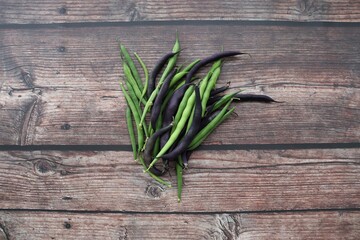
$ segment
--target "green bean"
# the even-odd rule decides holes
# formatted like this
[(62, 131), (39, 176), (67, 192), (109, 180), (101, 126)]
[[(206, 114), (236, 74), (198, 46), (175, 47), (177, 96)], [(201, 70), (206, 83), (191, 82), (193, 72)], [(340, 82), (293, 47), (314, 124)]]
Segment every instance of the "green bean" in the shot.
[(126, 119), (129, 135), (132, 148), (133, 151), (134, 159), (137, 159), (137, 152), (138, 152), (136, 148), (136, 142), (135, 135), (133, 127), (131, 112), (130, 108), (128, 106), (126, 109)]
[[(162, 83), (172, 70), (176, 64), (179, 54), (175, 54), (172, 58), (170, 58), (166, 67), (159, 81), (160, 82)], [(175, 43), (173, 47), (172, 52), (179, 52), (181, 51), (180, 46), (179, 37), (178, 39), (178, 34), (176, 34), (176, 38)]]
[(224, 95), (221, 99), (214, 103), (214, 104), (211, 109), (211, 111), (214, 111), (218, 109), (226, 103), (237, 94), (241, 91), (237, 91), (239, 92), (236, 92), (229, 94)]
[[(137, 112), (140, 117), (142, 113), (142, 111), (140, 107), (139, 104), (136, 104), (135, 103), (139, 102), (138, 101), (138, 100), (135, 95), (133, 91), (132, 85), (127, 81), (126, 80), (126, 84), (128, 88), (128, 93), (130, 97), (134, 103), (135, 107)], [(145, 132), (146, 137), (150, 137), (149, 136), (147, 129), (145, 121), (144, 123), (143, 121), (142, 126), (144, 130), (144, 134)]]
[[(159, 91), (162, 84), (166, 77), (170, 72), (175, 65), (177, 60), (178, 54), (176, 54), (169, 60), (166, 68), (164, 71), (162, 76), (159, 81), (157, 86), (150, 96), (144, 107), (144, 108), (140, 121), (140, 126), (142, 123), (145, 119), (147, 113), (150, 109)], [(179, 52), (180, 50), (180, 45), (178, 37), (178, 34), (176, 37), (176, 40), (172, 50), (174, 52)]]
[(129, 66), (131, 71), (130, 71), (134, 77), (134, 78), (136, 81), (138, 87), (141, 91), (143, 89), (143, 85), (140, 78), (139, 74), (136, 67), (125, 46), (121, 45), (120, 46), (121, 52), (125, 59), (125, 60)]
[(159, 158), (167, 152), (177, 139), (178, 138), (186, 123), (190, 115), (195, 103), (195, 94), (192, 94), (194, 97), (190, 97), (180, 119), (176, 126), (175, 130), (174, 131), (170, 136), (167, 142), (156, 156), (154, 160), (152, 161), (147, 170), (147, 171), (157, 162)]
[[(180, 119), (190, 97), (190, 96), (194, 95), (195, 98), (194, 92), (194, 88), (195, 89), (193, 85), (191, 85), (186, 91), (179, 105), (178, 109), (174, 118), (174, 122), (176, 123), (179, 122)], [(175, 128), (172, 129), (175, 130)]]
[(202, 139), (203, 139), (204, 136), (211, 131), (213, 131), (218, 124), (218, 123), (225, 114), (228, 108), (232, 101), (233, 100), (230, 100), (217, 116), (197, 134), (194, 138), (190, 144), (188, 149), (190, 150), (194, 149), (192, 147)]
[(218, 125), (219, 125), (230, 116), (230, 115), (235, 109), (235, 107), (233, 107), (225, 113), (217, 123), (203, 136), (195, 143), (194, 144), (189, 146), (188, 150), (193, 150), (199, 146), (215, 129)]
[[(200, 94), (202, 101), (202, 116), (204, 116), (206, 108), (206, 105), (204, 106), (204, 101), (206, 103), (210, 95), (210, 91), (209, 93), (207, 93), (209, 85), (210, 84), (214, 84), (214, 82), (216, 83), (216, 78), (215, 81), (214, 80), (213, 77), (217, 70), (221, 65), (221, 60), (219, 60), (214, 63), (213, 64), (211, 68), (207, 74), (200, 82), (200, 86), (199, 88)], [(186, 133), (188, 131), (192, 124), (193, 117), (194, 115), (194, 109), (193, 109), (187, 125)]]
[(144, 73), (145, 81), (145, 85), (144, 85), (140, 100), (144, 99), (144, 97), (146, 94), (147, 89), (148, 87), (149, 81), (149, 77), (148, 70), (145, 64), (135, 51), (134, 54), (138, 61), (142, 67)]
[[(210, 70), (207, 75), (200, 81), (200, 85), (199, 88), (201, 99), (203, 98), (204, 92), (206, 88), (208, 81), (211, 76), (212, 72)], [(186, 132), (188, 131), (191, 126), (193, 117), (194, 115), (194, 111), (195, 109), (193, 108), (191, 115), (187, 124), (187, 127)]]
[(182, 164), (183, 166), (181, 155), (178, 158), (178, 162), (176, 164), (177, 183), (177, 187), (178, 201), (179, 203), (181, 200), (182, 189), (183, 181), (183, 171)]
[[(216, 82), (221, 72), (221, 66), (220, 66), (215, 69), (214, 69), (212, 74), (209, 80), (205, 90), (202, 97), (202, 116), (204, 116), (208, 99), (209, 99), (211, 90), (215, 88)], [(221, 64), (221, 60), (218, 60), (218, 61), (213, 64)]]
[(120, 83), (120, 86), (127, 102), (129, 107), (130, 107), (132, 113), (136, 124), (137, 126), (138, 145), (138, 150), (142, 149), (142, 148), (144, 144), (144, 137), (143, 130), (140, 124), (140, 117), (134, 103), (124, 88), (122, 83)]
[[(160, 149), (160, 137), (156, 140), (153, 151), (153, 156), (156, 156), (157, 152), (158, 153)], [(158, 118), (156, 123), (156, 127), (155, 132), (161, 128), (163, 120), (163, 117), (161, 113)]]
[(125, 83), (127, 87), (129, 96), (130, 96), (134, 103), (137, 103), (138, 101), (137, 97), (136, 97), (132, 86), (129, 81), (125, 81)]
[[(209, 80), (212, 74), (212, 70), (210, 70), (207, 74), (200, 82), (199, 90), (200, 92), (201, 99), (203, 99), (203, 96), (207, 86)], [(188, 131), (192, 123), (193, 116), (194, 114), (194, 110), (196, 109), (193, 109), (190, 119), (187, 126), (187, 130), (185, 131)], [(203, 109), (202, 111), (204, 111)]]
[(171, 81), (170, 84), (169, 88), (170, 87), (174, 86), (177, 82), (186, 76), (186, 75), (192, 67), (200, 61), (200, 59), (197, 59), (191, 63), (182, 70), (177, 73)]
[(128, 65), (124, 62), (123, 65), (123, 70), (126, 77), (126, 78), (132, 86), (134, 92), (138, 99), (138, 101), (141, 101), (145, 106), (146, 102), (145, 99), (142, 98), (141, 95), (142, 94), (141, 91), (136, 83), (136, 80), (134, 78)]

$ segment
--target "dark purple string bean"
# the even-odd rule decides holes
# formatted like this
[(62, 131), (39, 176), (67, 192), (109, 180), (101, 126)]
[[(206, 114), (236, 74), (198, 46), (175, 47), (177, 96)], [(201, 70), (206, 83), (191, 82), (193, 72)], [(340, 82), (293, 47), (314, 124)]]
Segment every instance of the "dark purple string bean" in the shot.
[[(169, 125), (160, 129), (153, 134), (146, 142), (145, 148), (143, 152), (143, 156), (144, 162), (148, 167), (152, 160), (152, 155), (153, 149), (157, 139), (163, 134), (171, 129), (173, 125), (173, 123), (170, 123)], [(158, 169), (154, 166), (153, 165), (150, 169), (150, 171), (154, 174), (159, 176), (163, 174), (166, 171), (162, 171)]]
[(211, 90), (210, 95), (210, 97), (212, 97), (227, 90), (229, 88), (230, 84), (230, 82), (227, 82), (227, 84), (221, 87)]
[(174, 159), (187, 149), (188, 146), (191, 142), (194, 137), (198, 132), (199, 131), (202, 113), (202, 109), (201, 102), (200, 94), (198, 86), (196, 86), (195, 89), (195, 110), (194, 115), (193, 122), (187, 133), (185, 135), (177, 145), (174, 149), (174, 150), (161, 156), (162, 158), (173, 159)]
[(259, 102), (268, 103), (275, 102), (282, 103), (278, 101), (277, 101), (266, 95), (248, 94), (236, 94), (234, 97), (234, 101), (247, 102)]
[(163, 56), (156, 64), (154, 68), (151, 73), (147, 91), (148, 98), (151, 94), (155, 88), (156, 84), (156, 80), (157, 76), (160, 72), (163, 67), (168, 60), (180, 52), (182, 50), (175, 52), (170, 52)]
[(164, 81), (163, 85), (162, 85), (156, 98), (154, 102), (154, 104), (152, 108), (150, 120), (151, 120), (151, 125), (153, 129), (156, 129), (156, 122), (159, 116), (161, 111), (161, 107), (163, 100), (165, 97), (167, 92), (172, 78), (173, 78), (177, 71), (177, 69), (174, 69), (166, 78)]
[(189, 72), (186, 77), (186, 83), (192, 82), (191, 81), (192, 77), (198, 72), (200, 68), (210, 63), (226, 57), (229, 57), (238, 55), (247, 54), (237, 51), (225, 51), (227, 52), (222, 52), (214, 54), (206, 58), (205, 58), (195, 65)]

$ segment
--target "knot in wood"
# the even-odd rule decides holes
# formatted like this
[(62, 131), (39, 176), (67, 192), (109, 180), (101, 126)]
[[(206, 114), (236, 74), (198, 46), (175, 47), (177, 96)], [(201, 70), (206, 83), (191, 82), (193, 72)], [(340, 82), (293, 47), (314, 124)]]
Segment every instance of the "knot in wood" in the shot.
[(39, 159), (34, 162), (34, 170), (37, 175), (42, 176), (47, 176), (55, 174), (56, 164), (55, 164), (44, 159)]
[(145, 192), (147, 196), (151, 197), (152, 198), (160, 198), (162, 193), (165, 190), (162, 187), (156, 184), (149, 184), (146, 188)]

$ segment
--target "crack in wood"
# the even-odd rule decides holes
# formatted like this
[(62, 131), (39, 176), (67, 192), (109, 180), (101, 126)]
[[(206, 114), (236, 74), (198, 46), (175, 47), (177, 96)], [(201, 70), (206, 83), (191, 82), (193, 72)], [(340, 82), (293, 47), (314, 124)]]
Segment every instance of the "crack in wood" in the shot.
[[(31, 126), (31, 122), (36, 121), (36, 116), (34, 120), (33, 117), (33, 115), (35, 111), (34, 111), (38, 105), (39, 101), (39, 99), (37, 96), (34, 101), (29, 104), (30, 105), (25, 106), (24, 113), (25, 111), (24, 118), (22, 124), (20, 133), (19, 140), (18, 144), (21, 145), (32, 144), (28, 142), (30, 138), (30, 137), (34, 137), (32, 136), (28, 136), (30, 127)], [(35, 129), (36, 128), (32, 129), (35, 130)]]
[(0, 240), (9, 240), (9, 237), (8, 232), (6, 228), (3, 224), (0, 223)]
[(213, 228), (207, 231), (208, 235), (209, 236), (205, 238), (207, 239), (224, 239), (231, 240), (240, 239), (241, 235), (244, 231), (242, 231), (242, 225), (241, 214), (222, 214), (216, 216), (215, 221), (216, 221)]
[(293, 13), (297, 14), (299, 16), (304, 16), (311, 17), (315, 15), (316, 14), (320, 15), (321, 14), (326, 14), (330, 8), (331, 7), (331, 3), (325, 1), (319, 0), (298, 0), (296, 5), (293, 9), (289, 8), (288, 14)]

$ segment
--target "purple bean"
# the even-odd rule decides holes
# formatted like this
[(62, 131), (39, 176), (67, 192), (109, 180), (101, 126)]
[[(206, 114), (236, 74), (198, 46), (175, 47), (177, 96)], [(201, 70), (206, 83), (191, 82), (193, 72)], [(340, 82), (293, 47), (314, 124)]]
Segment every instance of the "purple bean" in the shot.
[(190, 157), (192, 153), (191, 149), (190, 151), (185, 151), (181, 154), (184, 167), (183, 165), (183, 167), (186, 169), (188, 168), (188, 162)]
[(247, 94), (236, 94), (234, 97), (234, 101), (247, 102), (260, 102), (267, 103), (276, 102), (281, 103), (277, 101), (266, 95)]
[(222, 52), (214, 54), (206, 58), (205, 58), (195, 65), (189, 72), (186, 77), (186, 83), (190, 83), (193, 76), (198, 72), (200, 68), (210, 63), (226, 57), (228, 57), (245, 54), (247, 53), (244, 53), (236, 51), (225, 51), (227, 52)]
[[(152, 160), (152, 152), (157, 139), (158, 138), (163, 134), (172, 129), (173, 123), (170, 123), (170, 124), (162, 128), (157, 131), (147, 140), (143, 154), (143, 157), (145, 165), (148, 166)], [(154, 166), (149, 170), (156, 175), (161, 175), (166, 171), (161, 171), (159, 170)]]
[[(216, 117), (221, 111), (221, 109), (210, 113), (210, 114), (205, 115), (202, 119), (200, 125), (200, 129), (202, 129)], [(210, 112), (209, 110), (208, 112)]]
[(227, 90), (229, 88), (230, 84), (230, 82), (227, 82), (227, 84), (221, 87), (211, 90), (210, 95), (210, 97), (212, 97)]
[(178, 52), (170, 52), (163, 56), (156, 64), (154, 68), (151, 73), (147, 90), (147, 95), (149, 98), (151, 94), (155, 88), (157, 75), (159, 74), (161, 70), (164, 66), (167, 61), (172, 57), (180, 52), (181, 51), (176, 51)]
[(180, 154), (185, 151), (197, 133), (198, 133), (200, 126), (202, 111), (201, 101), (200, 94), (198, 86), (196, 86), (195, 89), (195, 107), (193, 121), (191, 126), (188, 131), (173, 150), (160, 157), (168, 159), (174, 159)]
[[(191, 84), (185, 84), (182, 86), (174, 92), (170, 100), (169, 101), (165, 111), (164, 110), (163, 126), (165, 126), (172, 122), (173, 118), (177, 111), (179, 105), (184, 94), (187, 89)], [(170, 133), (168, 132), (162, 136), (160, 140), (160, 148), (162, 148), (168, 140), (169, 138)]]
[(150, 119), (152, 128), (155, 129), (156, 129), (156, 122), (158, 118), (161, 111), (161, 105), (165, 97), (171, 81), (177, 71), (177, 69), (174, 69), (166, 78), (164, 81), (163, 85), (161, 87), (155, 100), (152, 108), (151, 115)]

